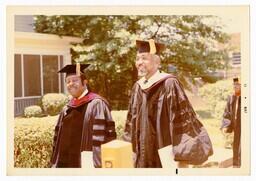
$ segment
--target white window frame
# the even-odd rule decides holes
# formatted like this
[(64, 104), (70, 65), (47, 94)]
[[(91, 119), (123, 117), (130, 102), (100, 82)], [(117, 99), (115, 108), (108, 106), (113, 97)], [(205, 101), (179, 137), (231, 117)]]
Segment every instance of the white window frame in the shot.
[(22, 97), (25, 97), (24, 92), (25, 92), (24, 83), (24, 59), (22, 54), (20, 54), (21, 58), (21, 70), (22, 84), (21, 82), (22, 88)]
[[(59, 72), (58, 74), (59, 86), (58, 84), (59, 94), (61, 91), (61, 83), (62, 85), (61, 80), (61, 76)], [(62, 55), (58, 55), (58, 70), (60, 70), (60, 64), (61, 66), (60, 59), (61, 61), (60, 56)]]
[[(43, 56), (51, 55), (52, 56), (57, 56), (58, 65), (58, 69), (60, 69), (60, 56), (62, 56), (63, 58), (63, 62), (64, 64), (64, 52), (63, 54), (51, 53), (43, 53), (39, 54), (34, 52), (15, 52), (14, 56), (16, 55), (20, 55), (21, 57), (21, 76), (22, 84), (21, 82), (22, 90), (22, 97), (14, 97), (15, 100), (25, 99), (38, 98), (39, 98), (44, 95), (44, 91), (43, 86), (44, 86), (43, 81)], [(40, 71), (41, 89), (41, 95), (39, 96), (25, 96), (24, 79), (24, 55), (36, 55), (40, 56)], [(62, 75), (58, 74), (59, 85), (58, 86), (58, 92), (61, 93), (61, 76)], [(15, 59), (14, 60), (15, 62)]]
[(43, 85), (44, 87), (43, 76), (43, 55), (40, 54), (40, 81), (41, 91), (41, 95), (45, 94), (44, 93), (44, 89)]

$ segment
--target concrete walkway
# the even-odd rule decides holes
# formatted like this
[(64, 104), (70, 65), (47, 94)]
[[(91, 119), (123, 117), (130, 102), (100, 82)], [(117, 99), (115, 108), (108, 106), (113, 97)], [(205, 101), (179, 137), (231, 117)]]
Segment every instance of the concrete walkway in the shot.
[(198, 166), (192, 166), (195, 167), (206, 168), (210, 167), (225, 168), (232, 167), (232, 161), (233, 153), (232, 149), (228, 149), (217, 147), (213, 149), (214, 153), (211, 157), (210, 155), (209, 159), (202, 165)]

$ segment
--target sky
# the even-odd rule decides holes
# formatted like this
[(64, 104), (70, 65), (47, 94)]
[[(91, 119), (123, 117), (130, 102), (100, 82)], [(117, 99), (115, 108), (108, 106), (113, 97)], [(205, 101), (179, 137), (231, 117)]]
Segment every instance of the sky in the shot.
[(239, 25), (240, 26), (237, 22), (236, 24), (235, 21), (234, 17), (228, 16), (219, 16), (222, 20), (225, 26), (223, 27), (223, 31), (227, 33), (235, 33), (240, 29)]

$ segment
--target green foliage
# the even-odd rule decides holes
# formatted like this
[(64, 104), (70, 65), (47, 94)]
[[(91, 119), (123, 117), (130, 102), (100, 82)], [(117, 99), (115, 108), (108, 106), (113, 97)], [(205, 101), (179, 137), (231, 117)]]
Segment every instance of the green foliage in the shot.
[(125, 124), (127, 116), (127, 110), (122, 110), (120, 111), (112, 111), (111, 113), (113, 117), (113, 119), (115, 122), (115, 126), (117, 135), (117, 139), (122, 139), (122, 138), (124, 131)]
[(205, 101), (207, 103), (208, 109), (211, 112), (212, 116), (213, 116), (219, 120), (221, 120), (223, 115), (226, 104), (226, 103), (228, 96), (232, 94), (233, 87), (232, 86), (232, 80), (222, 80), (213, 84), (209, 84), (205, 85), (199, 89), (199, 94)]
[(223, 135), (225, 140), (224, 145), (224, 147), (228, 149), (232, 149), (233, 147), (234, 136), (234, 132), (230, 133), (226, 133)]
[(42, 97), (42, 101), (41, 99), (43, 109), (47, 114), (53, 116), (59, 114), (59, 113), (62, 109), (68, 102), (68, 96), (64, 95), (66, 94), (56, 93), (48, 93), (50, 94), (46, 94)]
[(57, 117), (32, 118), (15, 118), (14, 137), (14, 166), (21, 168), (45, 168), (49, 167), (49, 163), (52, 152), (52, 144), (54, 129), (56, 123)]
[[(222, 80), (217, 82), (213, 84), (208, 84), (199, 89), (199, 93), (208, 105), (208, 110), (215, 119), (215, 125), (214, 125), (217, 129), (219, 133), (221, 132), (220, 130), (222, 119), (223, 114), (227, 103), (227, 99), (229, 95), (232, 95), (233, 89), (233, 82), (232, 78), (227, 80)], [(217, 140), (218, 144), (219, 145), (226, 148), (232, 148), (233, 137), (233, 133), (225, 133), (227, 134), (219, 134), (219, 139), (215, 138), (217, 134), (212, 134), (215, 136), (211, 138), (215, 140)]]
[(29, 118), (30, 117), (40, 117), (42, 115), (42, 111), (41, 107), (36, 105), (31, 105), (33, 106), (29, 106), (24, 109), (24, 116)]
[(36, 16), (35, 27), (36, 31), (42, 33), (49, 33), (61, 36), (76, 36), (84, 39), (83, 43), (74, 45), (71, 51), (73, 61), (88, 63), (93, 64), (87, 73), (90, 80), (90, 86), (92, 90), (100, 94), (110, 101), (112, 108), (118, 110), (127, 109), (129, 91), (134, 83), (137, 79), (137, 71), (135, 67), (134, 62), (136, 56), (135, 43), (135, 39), (148, 39), (153, 37), (158, 41), (167, 44), (166, 49), (161, 56), (162, 62), (162, 70), (167, 71), (168, 63), (177, 66), (177, 75), (183, 83), (184, 87), (190, 87), (187, 83), (188, 78), (193, 82), (194, 78), (200, 77), (207, 81), (210, 80), (208, 75), (218, 69), (222, 69), (227, 66), (228, 57), (226, 48), (222, 50), (218, 49), (219, 44), (225, 44), (228, 39), (227, 34), (223, 33), (219, 17), (191, 15), (178, 16), (174, 15), (170, 16), (115, 16), (111, 15), (107, 16), (64, 16)]

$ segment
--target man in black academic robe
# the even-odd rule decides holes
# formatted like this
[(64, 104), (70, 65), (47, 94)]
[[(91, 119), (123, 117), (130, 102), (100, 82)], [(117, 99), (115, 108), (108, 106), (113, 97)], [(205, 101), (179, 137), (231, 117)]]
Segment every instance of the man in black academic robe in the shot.
[(67, 65), (58, 72), (66, 73), (65, 81), (67, 86), (67, 90), (73, 97), (60, 114), (55, 130), (52, 156), (51, 161), (52, 167), (61, 168), (81, 168), (81, 151), (93, 151), (93, 161), (95, 167), (101, 167), (101, 152), (100, 145), (116, 138), (115, 125), (112, 119), (109, 104), (105, 99), (98, 95), (87, 90), (86, 82), (87, 83), (84, 73), (80, 71), (80, 66), (83, 71), (89, 64), (84, 64), (80, 65), (76, 65)]
[(131, 142), (133, 146), (134, 158), (134, 165), (138, 168), (157, 168), (162, 167), (158, 152), (158, 150), (169, 145), (172, 145), (172, 150), (169, 156), (173, 155), (173, 160), (188, 164), (201, 164), (208, 159), (209, 156), (213, 154), (212, 145), (209, 136), (201, 123), (197, 118), (195, 113), (189, 101), (179, 80), (173, 75), (161, 72), (157, 69), (160, 65), (160, 59), (159, 54), (163, 48), (163, 44), (155, 43), (152, 39), (148, 41), (136, 41), (136, 43), (138, 50), (136, 61), (136, 67), (138, 71), (138, 76), (143, 77), (135, 83), (133, 87), (129, 104), (127, 119), (125, 127), (124, 139)]
[(233, 81), (234, 90), (234, 94), (228, 97), (227, 102), (227, 104), (223, 115), (223, 119), (221, 128), (224, 133), (229, 133), (234, 132), (233, 147), (233, 166), (236, 167), (240, 167), (241, 165), (241, 116), (241, 86), (239, 80), (239, 78), (234, 78)]

